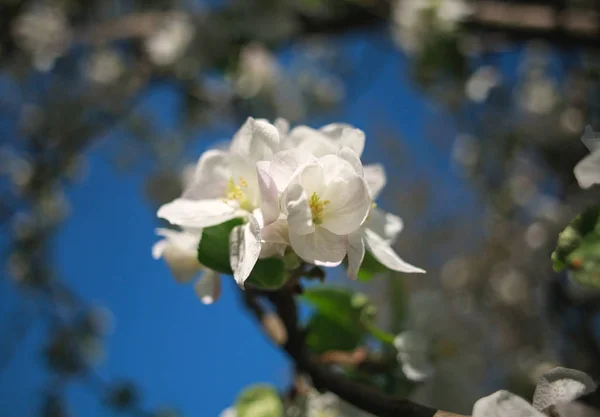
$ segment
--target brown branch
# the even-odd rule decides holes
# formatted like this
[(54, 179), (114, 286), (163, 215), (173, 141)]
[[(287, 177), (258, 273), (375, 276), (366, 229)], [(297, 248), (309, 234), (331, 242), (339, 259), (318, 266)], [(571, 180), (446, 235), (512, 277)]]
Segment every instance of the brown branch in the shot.
[[(417, 404), (405, 399), (401, 399), (389, 396), (377, 390), (354, 381), (332, 371), (327, 367), (311, 358), (305, 344), (304, 335), (300, 329), (297, 316), (297, 307), (291, 287), (277, 291), (262, 294), (271, 302), (282, 321), (287, 331), (288, 339), (283, 348), (294, 363), (298, 371), (309, 376), (315, 388), (321, 391), (330, 391), (349, 403), (367, 412), (379, 417), (462, 417), (458, 415), (441, 411)], [(258, 294), (249, 292), (244, 292), (244, 299), (247, 306), (260, 321), (264, 313), (255, 298)]]

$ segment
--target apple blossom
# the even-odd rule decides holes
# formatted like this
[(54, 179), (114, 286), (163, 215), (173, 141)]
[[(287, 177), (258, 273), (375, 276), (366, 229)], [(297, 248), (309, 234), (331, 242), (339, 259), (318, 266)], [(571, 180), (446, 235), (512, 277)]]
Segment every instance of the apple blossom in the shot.
[(402, 228), (402, 222), (398, 217), (375, 208), (372, 203), (385, 185), (385, 174), (380, 164), (363, 167), (360, 157), (364, 148), (365, 136), (362, 131), (346, 124), (331, 124), (319, 129), (301, 126), (291, 129), (285, 120), (279, 119), (272, 124), (265, 120), (249, 118), (234, 136), (228, 149), (212, 149), (203, 153), (180, 198), (160, 207), (157, 215), (186, 230), (206, 229), (236, 219), (243, 219), (245, 223), (233, 227), (229, 236), (229, 264), (236, 281), (242, 288), (260, 259), (276, 257), (281, 258), (289, 251), (308, 263), (320, 266), (337, 266), (348, 256), (349, 275), (355, 279), (367, 249), (385, 267), (402, 272), (425, 272), (400, 259), (390, 248)]
[(412, 294), (409, 302), (408, 321), (405, 329), (396, 336), (394, 343), (397, 350), (397, 358), (403, 372), (408, 379), (420, 383), (413, 393), (411, 399), (420, 402), (431, 403), (441, 409), (453, 408), (458, 411), (465, 412), (470, 409), (474, 401), (482, 396), (481, 385), (484, 375), (485, 364), (483, 355), (484, 349), (481, 324), (470, 317), (456, 312), (444, 301), (444, 297), (438, 291), (424, 290)]
[(266, 121), (250, 118), (234, 136), (229, 151), (209, 150), (203, 154), (198, 162), (194, 178), (190, 186), (184, 190), (182, 197), (162, 206), (158, 212), (158, 216), (167, 220), (173, 224), (188, 228), (203, 228), (217, 225), (232, 219), (242, 217), (248, 220), (246, 224), (236, 227), (232, 233), (236, 238), (231, 240), (237, 245), (232, 250), (231, 264), (237, 283), (242, 286), (249, 275), (260, 254), (261, 249), (260, 226), (253, 214), (259, 203), (259, 193), (256, 168), (256, 163), (261, 160), (270, 159), (279, 148), (280, 134), (276, 127)]
[[(355, 152), (348, 148), (344, 148), (338, 154), (325, 156), (318, 158), (304, 152), (278, 154), (268, 168), (271, 176), (264, 174), (266, 169), (260, 167), (262, 196), (265, 202), (265, 226), (276, 220), (276, 202), (279, 198), (279, 206), (287, 223), (289, 241), (292, 248), (304, 261), (317, 265), (326, 266), (336, 266), (342, 262), (348, 250), (348, 235), (357, 230), (366, 218), (371, 204), (360, 161)], [(279, 192), (283, 187), (282, 196), (278, 198)]]
[(205, 304), (211, 304), (219, 298), (221, 289), (220, 277), (218, 273), (202, 266), (197, 259), (197, 249), (201, 236), (201, 231), (178, 231), (167, 229), (156, 229), (156, 234), (165, 238), (154, 244), (152, 251), (154, 259), (164, 258), (172, 274), (177, 282), (182, 283), (188, 283), (195, 277), (202, 273), (202, 277), (197, 280), (195, 286), (196, 293), (200, 299)]
[(591, 127), (587, 125), (582, 140), (591, 153), (580, 161), (574, 168), (574, 174), (579, 184), (583, 188), (588, 188), (595, 184), (600, 184), (600, 138), (596, 137)]
[(533, 399), (533, 404), (530, 404), (525, 400), (507, 391), (499, 391), (476, 402), (473, 408), (472, 417), (544, 417), (547, 411), (551, 415), (553, 407), (560, 407), (570, 403), (578, 398), (595, 390), (596, 385), (588, 375), (576, 370), (558, 367), (543, 375), (536, 388)]

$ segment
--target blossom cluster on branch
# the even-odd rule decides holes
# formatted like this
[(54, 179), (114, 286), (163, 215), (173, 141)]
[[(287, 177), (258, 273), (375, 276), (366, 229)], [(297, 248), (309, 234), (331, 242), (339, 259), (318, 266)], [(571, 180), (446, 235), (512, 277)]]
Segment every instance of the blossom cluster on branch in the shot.
[[(204, 302), (211, 302), (218, 297), (219, 285), (213, 271), (232, 274), (240, 287), (280, 288), (288, 277), (285, 271), (295, 269), (302, 262), (321, 267), (335, 267), (346, 261), (347, 276), (356, 280), (366, 255), (378, 265), (391, 270), (418, 274), (425, 271), (402, 260), (391, 247), (404, 226), (401, 219), (376, 207), (375, 200), (387, 181), (381, 164), (363, 166), (360, 158), (365, 146), (365, 132), (345, 124), (331, 124), (318, 129), (302, 126), (290, 129), (288, 123), (281, 119), (272, 124), (265, 120), (249, 118), (234, 136), (228, 150), (212, 149), (203, 153), (198, 162), (193, 179), (180, 198), (159, 207), (158, 216), (181, 228), (181, 231), (157, 230), (165, 239), (156, 244), (153, 251), (155, 258), (162, 257), (168, 262), (178, 281), (188, 281), (202, 268), (210, 270), (196, 287)], [(223, 253), (217, 253), (216, 240), (227, 242), (228, 260), (222, 261)]]

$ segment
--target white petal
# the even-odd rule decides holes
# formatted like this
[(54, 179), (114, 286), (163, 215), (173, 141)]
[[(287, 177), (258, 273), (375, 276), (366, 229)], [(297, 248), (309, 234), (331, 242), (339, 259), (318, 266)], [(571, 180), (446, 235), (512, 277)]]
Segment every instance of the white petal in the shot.
[(366, 227), (380, 236), (390, 245), (396, 241), (398, 234), (403, 230), (403, 222), (401, 218), (391, 213), (385, 212), (378, 208), (373, 208), (370, 213), (366, 225)]
[(596, 150), (596, 151), (585, 157), (574, 167), (574, 174), (579, 184), (583, 188), (588, 188), (595, 184), (600, 183), (600, 150)]
[(215, 271), (211, 270), (207, 270), (200, 279), (198, 279), (194, 287), (197, 295), (200, 299), (202, 303), (207, 305), (212, 304), (217, 301), (221, 294), (221, 280), (219, 274)]
[(297, 184), (293, 184), (287, 189), (286, 200), (286, 206), (288, 214), (288, 225), (290, 230), (297, 234), (308, 234), (314, 232), (315, 228), (313, 223), (311, 210), (309, 206), (308, 199), (306, 194), (301, 186)]
[(596, 134), (590, 125), (587, 125), (585, 129), (584, 133), (581, 138), (582, 141), (586, 146), (592, 153), (599, 149), (600, 149), (600, 137), (596, 137)]
[(302, 259), (309, 263), (314, 264), (319, 266), (332, 267), (339, 265), (343, 260), (346, 255), (348, 247), (347, 236), (339, 236), (332, 233), (321, 227), (317, 227), (314, 233), (301, 235), (293, 232), (290, 227), (289, 237), (292, 248)]
[(273, 257), (283, 257), (286, 249), (288, 245), (286, 244), (282, 244), (267, 242), (261, 242), (261, 250), (259, 255), (259, 259), (265, 259)]
[(168, 247), (169, 243), (167, 239), (162, 239), (154, 244), (152, 247), (152, 255), (155, 260), (157, 260), (161, 258), (166, 248)]
[(231, 407), (229, 407), (222, 411), (219, 415), (219, 417), (237, 417), (237, 412), (235, 408)]
[(184, 231), (178, 231), (167, 229), (156, 229), (157, 234), (166, 238), (156, 243), (152, 248), (153, 256), (156, 259), (163, 257), (176, 281), (183, 283), (190, 281), (202, 268), (197, 259), (197, 249), (201, 236), (200, 232), (195, 234)]
[(172, 224), (184, 227), (197, 228), (201, 228), (213, 226), (235, 218), (243, 216), (247, 214), (245, 211), (232, 207), (220, 199), (195, 200), (177, 199), (160, 207), (157, 214), (158, 217), (165, 219)]
[(372, 200), (376, 200), (387, 181), (385, 171), (383, 165), (379, 164), (372, 164), (363, 167), (364, 174), (364, 178), (368, 188)]
[(472, 417), (544, 417), (544, 415), (531, 406), (527, 401), (507, 391), (499, 391), (491, 395), (483, 398), (476, 402), (473, 408)]
[(342, 132), (339, 145), (341, 147), (346, 147), (350, 148), (360, 157), (363, 152), (365, 144), (365, 136), (364, 132), (359, 129), (353, 128), (345, 128)]
[(182, 249), (172, 244), (167, 243), (162, 252), (161, 256), (167, 264), (175, 280), (180, 283), (185, 283), (189, 281), (202, 270), (202, 266), (197, 259), (195, 250), (191, 251)]
[(320, 128), (319, 131), (321, 132), (333, 140), (338, 141), (341, 139), (344, 129), (353, 128), (351, 125), (344, 123), (331, 123)]
[(291, 130), (288, 136), (288, 140), (298, 148), (311, 153), (318, 157), (330, 154), (333, 154), (339, 149), (328, 136), (319, 131), (306, 126), (298, 126)]
[(395, 271), (410, 273), (426, 273), (423, 269), (411, 265), (401, 259), (388, 244), (378, 235), (370, 229), (366, 229), (364, 234), (366, 247), (379, 262), (388, 268)]
[(368, 216), (371, 205), (371, 200), (368, 193), (366, 185), (363, 179), (355, 175), (347, 179), (340, 178), (330, 182), (320, 196), (324, 200), (330, 201), (323, 213), (323, 221), (322, 226), (334, 233), (341, 235), (349, 234), (357, 230), (362, 224)]
[(237, 226), (231, 231), (230, 238), (230, 263), (234, 277), (239, 286), (243, 288), (244, 282), (248, 278), (258, 259), (261, 251), (260, 230), (258, 223), (253, 216), (248, 216), (248, 222), (242, 226)]
[(275, 183), (279, 192), (282, 192), (288, 185), (292, 179), (298, 172), (301, 168), (310, 163), (316, 163), (316, 158), (310, 153), (300, 149), (294, 149), (278, 152), (273, 158), (270, 163), (268, 172)]
[(274, 123), (274, 125), (277, 129), (281, 138), (284, 138), (289, 133), (290, 127), (289, 122), (285, 119), (281, 118), (277, 118)]
[(357, 230), (359, 231), (353, 233), (348, 236), (348, 254), (347, 252), (348, 262), (347, 273), (348, 277), (354, 280), (358, 279), (358, 274), (359, 270), (364, 258), (365, 252), (365, 247), (363, 239), (363, 235), (362, 230)]
[(338, 152), (338, 156), (345, 160), (352, 165), (356, 174), (362, 178), (364, 173), (362, 164), (359, 157), (355, 151), (348, 147), (344, 147)]
[(326, 183), (336, 180), (347, 180), (357, 176), (355, 168), (350, 162), (336, 154), (326, 155), (318, 159), (319, 164), (322, 168), (323, 174), (323, 181)]
[(234, 136), (230, 149), (231, 152), (248, 158), (254, 162), (270, 159), (278, 151), (280, 139), (277, 128), (265, 120), (256, 120), (252, 118), (248, 118), (246, 122)]
[(260, 193), (260, 203), (263, 219), (262, 225), (267, 225), (273, 223), (279, 218), (280, 212), (279, 199), (277, 187), (273, 179), (265, 169), (265, 164), (257, 164), (258, 182)]
[(260, 258), (267, 258), (275, 256), (283, 256), (287, 247), (289, 246), (288, 229), (287, 219), (281, 219), (261, 229), (261, 249)]
[(407, 378), (413, 381), (423, 381), (428, 379), (435, 373), (435, 369), (432, 364), (429, 358), (429, 341), (420, 333), (413, 331), (404, 331), (394, 338), (394, 345), (398, 351), (398, 359), (402, 365), (402, 369)]
[(196, 200), (204, 199), (221, 198), (225, 196), (227, 188), (227, 182), (231, 177), (231, 173), (229, 167), (229, 158), (226, 152), (218, 150), (208, 150), (202, 154), (197, 164), (193, 180), (189, 187), (183, 192), (182, 198)]
[(181, 231), (163, 228), (158, 228), (154, 230), (157, 235), (165, 237), (168, 242), (184, 250), (196, 251), (202, 234), (202, 230), (200, 229), (192, 231), (185, 230)]
[(289, 244), (288, 231), (288, 223), (286, 219), (281, 219), (269, 225), (268, 225), (261, 229), (261, 239), (265, 242), (285, 244)]
[(596, 385), (590, 376), (580, 371), (558, 367), (544, 374), (538, 383), (533, 398), (533, 406), (538, 410), (542, 411), (552, 405), (571, 402), (580, 397), (596, 390)]

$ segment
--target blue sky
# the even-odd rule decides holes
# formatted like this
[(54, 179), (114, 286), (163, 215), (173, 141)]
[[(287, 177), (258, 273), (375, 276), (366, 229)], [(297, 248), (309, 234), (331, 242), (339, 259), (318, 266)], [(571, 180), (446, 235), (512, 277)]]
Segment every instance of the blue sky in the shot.
[[(152, 408), (165, 404), (177, 408), (186, 416), (215, 416), (233, 401), (240, 390), (252, 383), (269, 382), (284, 390), (290, 376), (288, 364), (282, 353), (269, 344), (239, 303), (231, 281), (227, 281), (222, 299), (216, 304), (207, 308), (198, 302), (191, 287), (176, 285), (164, 264), (151, 258), (150, 249), (156, 238), (153, 231), (157, 224), (154, 211), (143, 195), (143, 172), (118, 173), (107, 157), (107, 146), (118, 149), (113, 143), (121, 139), (119, 132), (113, 132), (86, 153), (90, 172), (84, 182), (67, 189), (73, 212), (58, 234), (53, 248), (60, 276), (86, 301), (109, 308), (114, 316), (115, 330), (106, 340), (106, 359), (97, 372), (108, 380), (131, 379), (140, 386), (144, 406)], [(346, 37), (344, 44), (352, 56), (360, 57), (364, 48), (381, 48), (373, 52), (379, 59), (378, 75), (373, 79), (369, 65), (362, 67), (354, 80), (369, 79), (368, 87), (334, 113), (307, 122), (316, 125), (331, 122), (348, 122), (365, 130), (368, 138), (365, 161), (377, 162), (385, 150), (377, 141), (375, 125), (382, 123), (399, 132), (407, 144), (416, 167), (415, 180), (422, 175), (435, 176), (439, 190), (435, 198), (444, 210), (452, 209), (446, 204), (450, 197), (462, 201), (471, 197), (452, 171), (447, 148), (440, 149), (423, 139), (424, 127), (435, 120), (448, 121), (449, 116), (423, 97), (409, 82), (405, 60), (388, 41), (381, 41), (381, 35), (361, 34)], [(44, 335), (44, 324), (36, 322), (0, 377), (0, 415), (31, 416), (40, 393), (49, 383), (39, 352)], [(177, 111), (177, 102), (169, 88), (157, 88), (147, 94), (140, 105), (156, 114), (158, 132), (168, 132)], [(76, 414), (91, 417), (107, 415), (98, 403), (98, 397), (88, 384), (76, 384), (69, 388), (71, 404)], [(14, 290), (4, 282), (0, 286), (0, 313), (7, 314), (19, 306)], [(383, 160), (391, 174), (391, 188), (398, 170), (393, 155)], [(222, 139), (234, 133), (234, 125), (209, 134), (211, 139)], [(190, 153), (190, 161), (195, 160), (209, 141), (201, 140)], [(455, 132), (449, 132), (448, 144), (452, 141)], [(376, 47), (369, 44), (378, 38)]]

